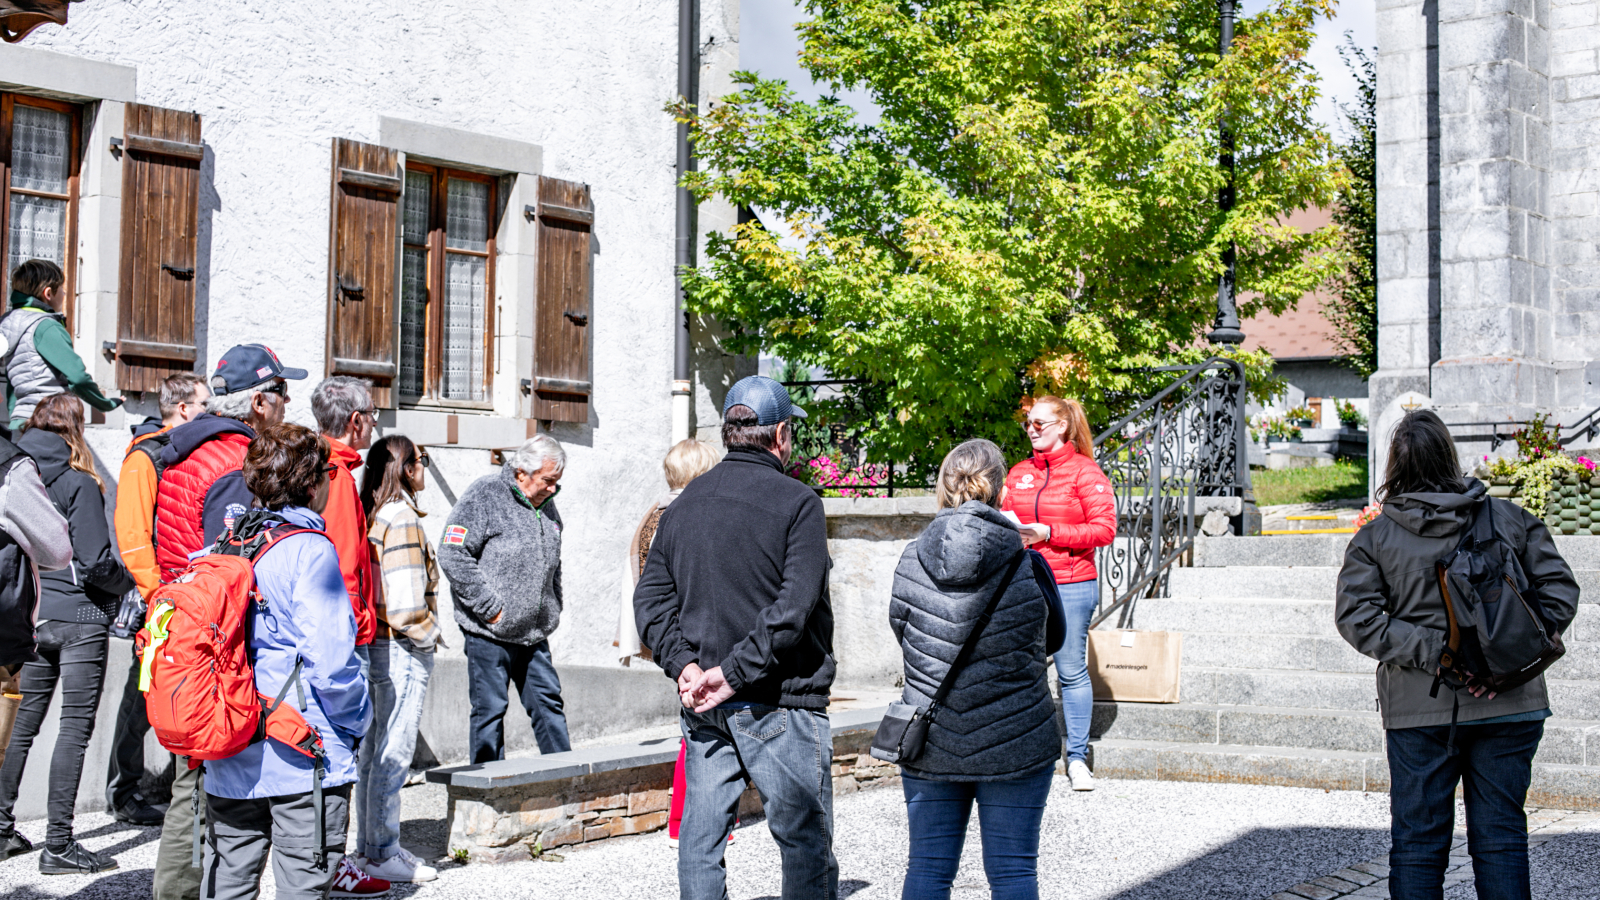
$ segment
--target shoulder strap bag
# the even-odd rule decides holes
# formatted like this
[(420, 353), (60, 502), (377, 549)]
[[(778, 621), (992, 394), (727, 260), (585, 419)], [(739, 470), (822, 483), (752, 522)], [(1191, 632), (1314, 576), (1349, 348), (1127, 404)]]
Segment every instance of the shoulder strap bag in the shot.
[(989, 622), (1001, 598), (1027, 556), (1026, 550), (1021, 550), (1013, 558), (996, 586), (929, 704), (925, 707), (899, 701), (891, 703), (877, 730), (870, 752), (874, 758), (897, 764), (912, 762), (922, 755), (930, 723), (934, 720), (953, 686), (957, 676), (970, 659), (980, 635)]

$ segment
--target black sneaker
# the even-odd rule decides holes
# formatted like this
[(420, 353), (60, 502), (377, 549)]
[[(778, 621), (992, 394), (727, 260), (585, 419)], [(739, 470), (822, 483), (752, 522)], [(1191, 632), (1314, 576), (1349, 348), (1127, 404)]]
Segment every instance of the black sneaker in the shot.
[(14, 856), (22, 855), (31, 852), (34, 848), (30, 841), (24, 836), (14, 831), (8, 835), (4, 835), (4, 840), (0, 842), (0, 860), (8, 859)]
[(40, 855), (39, 871), (43, 874), (90, 874), (118, 869), (118, 864), (112, 857), (92, 852), (75, 840), (58, 852), (46, 847)]
[(116, 809), (114, 815), (115, 821), (145, 827), (162, 825), (164, 821), (164, 815), (161, 811), (136, 799), (124, 804)]

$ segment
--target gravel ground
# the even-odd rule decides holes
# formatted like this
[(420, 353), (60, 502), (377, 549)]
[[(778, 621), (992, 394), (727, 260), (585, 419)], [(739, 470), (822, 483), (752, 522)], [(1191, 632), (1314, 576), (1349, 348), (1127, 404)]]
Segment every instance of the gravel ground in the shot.
[[(1386, 795), (1252, 786), (1102, 780), (1098, 791), (1079, 795), (1065, 789), (1065, 779), (1059, 779), (1046, 814), (1041, 861), (1043, 896), (1063, 900), (1258, 900), (1278, 890), (1376, 856), (1387, 850), (1387, 799)], [(446, 866), (435, 884), (398, 887), (394, 896), (448, 900), (494, 896), (529, 896), (529, 889), (565, 900), (675, 897), (675, 852), (659, 832), (566, 851), (562, 862), (539, 861), (499, 866)], [(158, 831), (116, 825), (100, 814), (78, 817), (79, 837), (92, 849), (114, 853), (123, 868), (100, 877), (38, 875), (35, 855), (0, 862), (0, 897), (16, 900), (68, 897), (108, 900), (147, 896)], [(836, 807), (842, 896), (863, 900), (898, 899), (907, 843), (901, 792), (882, 788), (840, 798)], [(778, 849), (761, 821), (743, 826), (728, 851), (731, 896), (739, 900), (778, 895)], [(435, 857), (444, 851), (444, 791), (435, 785), (405, 788), (402, 837), (406, 845)], [(986, 898), (975, 819), (954, 897)], [(21, 831), (37, 842), (44, 832), (43, 821), (23, 823)], [(274, 897), (269, 869), (262, 896)]]
[[(1532, 896), (1539, 900), (1600, 900), (1600, 818), (1593, 818), (1568, 833), (1530, 850), (1530, 861)], [(1468, 880), (1444, 892), (1446, 900), (1476, 900), (1477, 895), (1472, 880)]]

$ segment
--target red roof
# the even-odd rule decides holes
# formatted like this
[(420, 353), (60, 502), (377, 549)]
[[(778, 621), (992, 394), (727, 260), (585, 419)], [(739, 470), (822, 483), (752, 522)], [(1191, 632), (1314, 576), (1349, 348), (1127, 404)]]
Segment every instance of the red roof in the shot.
[[(1320, 314), (1326, 294), (1315, 291), (1303, 296), (1294, 307), (1277, 316), (1265, 315), (1254, 316), (1244, 321), (1241, 327), (1246, 336), (1243, 347), (1248, 350), (1266, 348), (1277, 359), (1336, 356), (1341, 352), (1335, 347), (1333, 326)], [(1307, 232), (1331, 223), (1331, 212), (1322, 209), (1296, 211), (1287, 221)]]

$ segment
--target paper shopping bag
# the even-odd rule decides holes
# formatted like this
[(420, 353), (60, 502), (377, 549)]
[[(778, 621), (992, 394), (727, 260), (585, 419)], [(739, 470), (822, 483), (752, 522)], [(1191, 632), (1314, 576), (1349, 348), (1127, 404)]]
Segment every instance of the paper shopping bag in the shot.
[(1125, 630), (1091, 630), (1088, 635), (1088, 668), (1095, 700), (1171, 703), (1179, 703), (1182, 634), (1177, 632), (1160, 632)]

